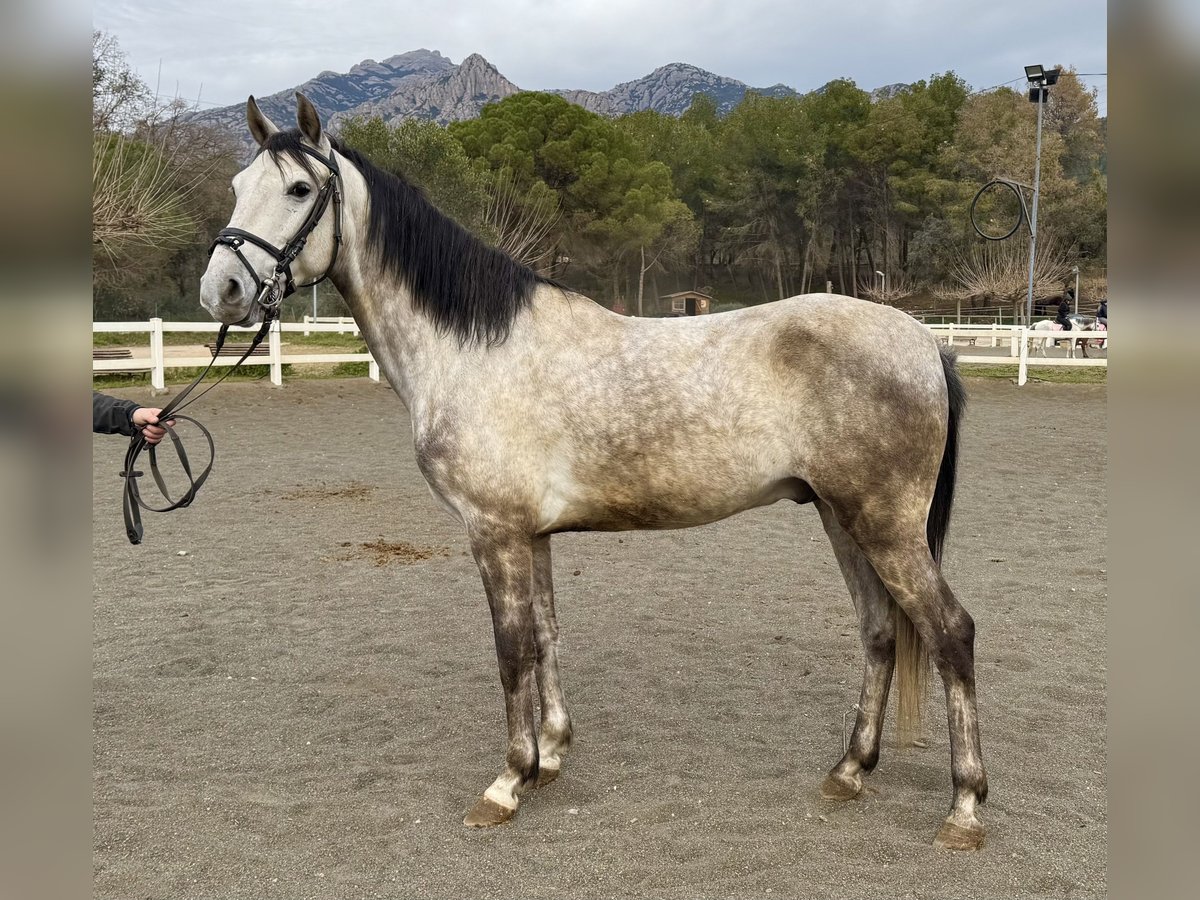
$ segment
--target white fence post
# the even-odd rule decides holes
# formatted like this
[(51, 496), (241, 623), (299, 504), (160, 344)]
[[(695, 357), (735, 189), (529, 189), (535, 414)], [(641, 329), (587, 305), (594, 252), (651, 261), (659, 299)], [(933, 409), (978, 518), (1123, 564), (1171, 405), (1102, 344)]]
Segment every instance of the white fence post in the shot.
[(271, 383), (276, 386), (282, 386), (280, 321), (276, 318), (271, 325), (268, 338), (269, 342), (270, 374)]
[(369, 361), (369, 378), (376, 382), (380, 382), (380, 370), (377, 362), (372, 355)]
[(1028, 340), (1029, 328), (1022, 326), (1019, 332), (1019, 342), (1020, 340), (1019, 352), (1018, 385), (1023, 386), (1028, 381)]
[[(312, 320), (312, 319), (307, 313), (303, 317), (303, 323), (306, 327)], [(310, 331), (307, 327), (303, 331), (303, 336), (310, 336)]]
[(165, 376), (162, 319), (157, 317), (153, 317), (149, 320), (151, 327), (150, 337), (151, 373), (151, 385), (153, 391), (165, 391)]

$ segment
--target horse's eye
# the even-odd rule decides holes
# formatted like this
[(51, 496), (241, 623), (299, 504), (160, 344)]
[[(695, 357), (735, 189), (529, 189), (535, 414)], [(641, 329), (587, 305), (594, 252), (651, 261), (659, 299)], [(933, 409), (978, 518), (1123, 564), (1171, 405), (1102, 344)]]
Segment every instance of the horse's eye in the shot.
[(311, 190), (310, 186), (304, 182), (299, 182), (289, 187), (288, 194), (295, 197), (302, 198), (308, 195)]

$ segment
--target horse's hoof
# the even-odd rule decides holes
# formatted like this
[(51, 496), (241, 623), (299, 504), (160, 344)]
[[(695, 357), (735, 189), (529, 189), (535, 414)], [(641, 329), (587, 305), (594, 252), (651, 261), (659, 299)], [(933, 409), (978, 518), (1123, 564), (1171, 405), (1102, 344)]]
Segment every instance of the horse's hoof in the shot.
[(547, 785), (556, 780), (559, 776), (561, 771), (560, 767), (555, 767), (551, 768), (543, 766), (539, 770), (538, 778), (535, 787), (541, 787)]
[(467, 814), (462, 823), (469, 827), (482, 828), (491, 827), (503, 824), (511, 819), (516, 814), (516, 808), (508, 808), (496, 803), (487, 797), (481, 797)]
[(823, 799), (835, 801), (845, 801), (853, 799), (858, 796), (862, 789), (862, 781), (861, 776), (850, 777), (831, 772), (826, 776), (821, 785), (820, 792)]
[(985, 830), (982, 825), (976, 825), (965, 827), (946, 820), (940, 828), (933, 842), (935, 847), (957, 851), (974, 851), (980, 849), (984, 842)]

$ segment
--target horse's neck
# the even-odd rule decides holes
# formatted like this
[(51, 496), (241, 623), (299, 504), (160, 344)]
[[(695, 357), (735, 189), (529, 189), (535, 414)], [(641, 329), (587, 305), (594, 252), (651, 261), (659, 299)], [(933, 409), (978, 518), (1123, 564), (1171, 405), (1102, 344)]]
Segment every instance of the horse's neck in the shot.
[(348, 305), (365, 338), (374, 357), (393, 388), (410, 409), (419, 404), (430, 380), (445, 366), (446, 337), (438, 335), (428, 319), (414, 308), (408, 289), (387, 275), (371, 276), (373, 266), (368, 266), (363, 276), (338, 279), (335, 283)]
[(429, 316), (415, 308), (410, 290), (402, 279), (383, 269), (366, 248), (368, 191), (360, 173), (348, 161), (344, 163), (347, 217), (341, 261), (331, 278), (353, 313), (379, 366), (414, 416), (454, 400), (455, 394), (465, 390), (480, 377), (503, 377), (514, 374), (505, 366), (528, 366), (543, 350), (551, 352), (558, 343), (578, 336), (579, 328), (594, 334), (612, 326), (612, 314), (581, 298), (569, 299), (561, 290), (543, 285), (536, 286), (531, 309), (524, 309), (515, 316), (508, 339), (499, 347), (491, 348), (472, 342), (462, 345), (454, 333), (439, 332)]
[(529, 309), (522, 310), (513, 321), (509, 335), (501, 345), (493, 347), (471, 341), (462, 345), (454, 332), (439, 332), (427, 314), (415, 309), (407, 288), (389, 275), (380, 275), (356, 284), (339, 285), (380, 367), (417, 422), (427, 421), (463, 402), (481, 383), (510, 382), (529, 375), (529, 368), (545, 364), (562, 344), (577, 340), (580, 329), (594, 338), (611, 324), (612, 314), (581, 298), (570, 299), (557, 288), (538, 286)]
[(347, 303), (366, 340), (373, 355), (392, 387), (411, 410), (421, 394), (423, 373), (429, 372), (430, 361), (436, 359), (439, 337), (429, 321), (414, 308), (408, 288), (392, 275), (383, 271), (367, 248), (369, 196), (366, 184), (357, 168), (348, 160), (342, 160), (346, 212), (343, 229), (343, 244), (337, 269), (331, 274), (331, 280)]

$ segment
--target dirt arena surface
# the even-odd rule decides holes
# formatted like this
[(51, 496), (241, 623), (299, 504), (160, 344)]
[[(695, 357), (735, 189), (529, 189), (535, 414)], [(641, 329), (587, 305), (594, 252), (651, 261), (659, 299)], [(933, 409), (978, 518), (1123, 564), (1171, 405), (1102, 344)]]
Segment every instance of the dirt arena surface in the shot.
[[(982, 852), (958, 856), (930, 846), (950, 799), (949, 751), (940, 682), (934, 677), (926, 749), (895, 749), (890, 715), (880, 762), (861, 799), (840, 805), (819, 799), (818, 782), (841, 754), (842, 716), (859, 699), (861, 652), (851, 603), (814, 509), (782, 503), (697, 530), (555, 536), (553, 543), (564, 683), (577, 737), (558, 781), (527, 796), (515, 821), (497, 830), (467, 830), (461, 816), (499, 771), (505, 744), (503, 704), (483, 590), (462, 530), (434, 505), (415, 465), (407, 414), (388, 388), (363, 380), (224, 384), (192, 409), (218, 441), (217, 468), (193, 509), (146, 518), (146, 544), (127, 544), (118, 502), (124, 438), (97, 436), (94, 442), (94, 571), (95, 897), (122, 900), (172, 898), (673, 898), (814, 897), (893, 898), (1099, 897), (1106, 895), (1106, 388), (1102, 385), (1015, 385), (1003, 380), (970, 379), (957, 504), (947, 547), (947, 577), (976, 620), (979, 706), (991, 794), (981, 816), (990, 830)], [(147, 391), (114, 391), (154, 406)]]

